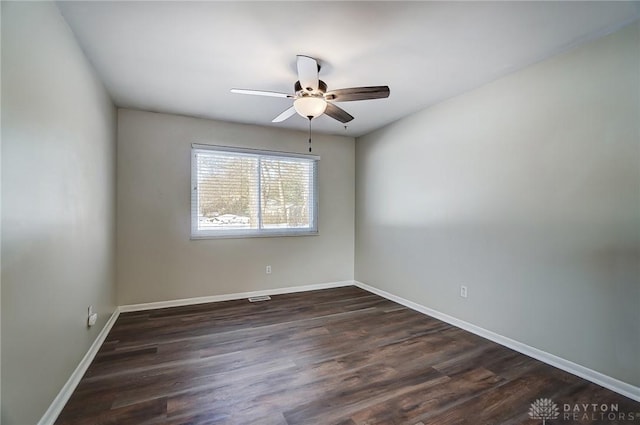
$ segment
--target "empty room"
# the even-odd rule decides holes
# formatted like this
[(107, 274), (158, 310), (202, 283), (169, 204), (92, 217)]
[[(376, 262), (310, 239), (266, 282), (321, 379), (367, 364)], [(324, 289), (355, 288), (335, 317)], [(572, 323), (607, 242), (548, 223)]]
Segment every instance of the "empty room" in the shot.
[(477, 425), (640, 424), (640, 1), (522, 1), (1, 1), (0, 425), (199, 425)]

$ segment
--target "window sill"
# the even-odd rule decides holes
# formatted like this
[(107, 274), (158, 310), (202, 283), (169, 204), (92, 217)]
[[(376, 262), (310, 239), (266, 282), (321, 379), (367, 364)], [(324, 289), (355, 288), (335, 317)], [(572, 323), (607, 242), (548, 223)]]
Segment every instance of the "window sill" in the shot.
[(258, 233), (254, 232), (240, 233), (228, 233), (212, 235), (210, 234), (191, 234), (190, 240), (222, 239), (235, 239), (254, 238), (277, 237), (287, 237), (310, 236), (318, 236), (320, 232), (316, 231), (284, 232), (280, 231), (268, 232), (262, 232)]

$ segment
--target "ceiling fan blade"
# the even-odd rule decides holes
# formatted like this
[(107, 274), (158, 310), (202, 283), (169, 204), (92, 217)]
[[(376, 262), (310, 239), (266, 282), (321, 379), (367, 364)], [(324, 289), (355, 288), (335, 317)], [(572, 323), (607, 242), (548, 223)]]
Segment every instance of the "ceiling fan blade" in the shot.
[(325, 99), (338, 102), (351, 101), (355, 101), (372, 99), (387, 98), (390, 94), (390, 90), (388, 86), (373, 86), (371, 87), (358, 87), (332, 90), (325, 95)]
[(331, 103), (327, 103), (326, 109), (325, 110), (325, 114), (343, 123), (347, 123), (355, 118), (341, 108)]
[(296, 114), (296, 110), (292, 105), (291, 107), (282, 112), (282, 113), (272, 120), (272, 122), (281, 122), (289, 118), (295, 114)]
[(316, 91), (318, 88), (318, 75), (319, 67), (317, 61), (313, 58), (307, 56), (301, 55), (297, 55), (297, 64), (298, 78), (300, 82), (302, 88), (308, 91)]
[(245, 89), (238, 89), (234, 88), (230, 90), (232, 93), (252, 95), (266, 96), (270, 97), (289, 98), (293, 98), (293, 95), (284, 93), (268, 91), (257, 90)]

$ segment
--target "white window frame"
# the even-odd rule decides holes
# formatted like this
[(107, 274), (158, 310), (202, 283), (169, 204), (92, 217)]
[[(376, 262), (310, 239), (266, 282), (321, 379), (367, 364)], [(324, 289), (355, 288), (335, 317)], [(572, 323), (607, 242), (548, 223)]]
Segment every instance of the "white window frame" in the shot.
[[(320, 156), (276, 151), (224, 146), (200, 144), (193, 143), (191, 151), (191, 239), (245, 238), (254, 237), (306, 236), (319, 234), (318, 227), (318, 211), (319, 207), (318, 196), (318, 168)], [(235, 153), (258, 157), (279, 158), (301, 158), (315, 162), (312, 175), (313, 204), (310, 213), (311, 227), (299, 228), (273, 229), (261, 228), (263, 220), (259, 219), (259, 229), (198, 230), (198, 195), (197, 178), (198, 174), (196, 154), (203, 151), (215, 151), (225, 153)], [(258, 213), (261, 217), (262, 203), (260, 199), (260, 193), (261, 177), (258, 176)]]

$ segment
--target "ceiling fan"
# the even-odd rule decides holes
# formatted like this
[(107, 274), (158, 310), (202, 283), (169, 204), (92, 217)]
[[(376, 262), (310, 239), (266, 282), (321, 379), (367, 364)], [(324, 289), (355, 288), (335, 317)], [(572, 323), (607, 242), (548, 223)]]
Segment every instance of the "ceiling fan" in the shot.
[(314, 118), (324, 114), (343, 123), (349, 122), (355, 118), (332, 102), (342, 102), (386, 98), (390, 95), (390, 90), (388, 86), (376, 86), (347, 88), (328, 91), (326, 83), (318, 78), (318, 73), (321, 67), (317, 60), (309, 56), (297, 55), (297, 64), (298, 81), (294, 83), (294, 94), (267, 91), (231, 88), (232, 93), (276, 97), (293, 99), (293, 105), (271, 121), (274, 122), (282, 122), (297, 113), (310, 121)]

